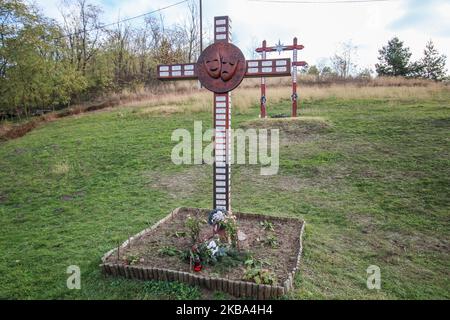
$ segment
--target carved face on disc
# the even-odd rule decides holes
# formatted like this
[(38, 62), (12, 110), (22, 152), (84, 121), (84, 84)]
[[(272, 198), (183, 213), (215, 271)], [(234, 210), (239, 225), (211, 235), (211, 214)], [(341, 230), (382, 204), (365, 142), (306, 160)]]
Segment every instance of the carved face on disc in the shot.
[(205, 68), (206, 68), (206, 71), (212, 78), (217, 79), (220, 77), (221, 73), (221, 59), (219, 53), (220, 52), (214, 52), (210, 57), (206, 57), (206, 58), (203, 63)]
[(244, 78), (246, 70), (246, 65), (245, 58), (239, 48), (229, 43), (215, 43), (204, 50), (200, 56), (197, 63), (198, 76), (202, 85), (209, 90), (218, 93), (224, 93), (232, 90), (238, 86)]

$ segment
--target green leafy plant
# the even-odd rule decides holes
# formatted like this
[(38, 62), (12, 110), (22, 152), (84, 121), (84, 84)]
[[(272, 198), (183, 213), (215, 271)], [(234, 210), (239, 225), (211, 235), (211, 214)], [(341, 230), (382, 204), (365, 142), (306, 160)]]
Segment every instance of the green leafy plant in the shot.
[(135, 255), (131, 254), (130, 254), (124, 257), (124, 259), (126, 264), (133, 265), (138, 263), (139, 261), (139, 257)]
[(220, 228), (225, 230), (226, 234), (228, 237), (233, 247), (237, 247), (238, 237), (238, 225), (236, 219), (236, 217), (230, 213), (226, 216), (225, 220), (224, 220), (220, 222), (219, 223)]
[(177, 231), (173, 233), (173, 236), (177, 238), (181, 238), (186, 236), (187, 234), (186, 232), (182, 231)]
[(260, 224), (263, 229), (267, 231), (274, 231), (274, 226), (272, 222), (265, 220), (264, 221), (260, 221)]
[(193, 217), (190, 215), (188, 215), (186, 220), (185, 225), (188, 230), (189, 236), (193, 245), (197, 243), (199, 239), (200, 234), (202, 225), (206, 223), (206, 221), (200, 217), (197, 216)]
[(279, 247), (279, 243), (277, 238), (275, 234), (270, 234), (264, 239), (262, 241), (265, 246), (271, 246), (269, 247), (275, 248)]
[(180, 253), (182, 252), (174, 247), (170, 246), (165, 246), (158, 250), (158, 253), (161, 255), (174, 256), (182, 254)]
[(252, 258), (246, 260), (244, 264), (247, 266), (244, 274), (243, 279), (249, 281), (254, 282), (257, 284), (264, 284), (271, 285), (276, 283), (276, 275), (271, 271), (267, 269), (263, 268), (263, 263)]

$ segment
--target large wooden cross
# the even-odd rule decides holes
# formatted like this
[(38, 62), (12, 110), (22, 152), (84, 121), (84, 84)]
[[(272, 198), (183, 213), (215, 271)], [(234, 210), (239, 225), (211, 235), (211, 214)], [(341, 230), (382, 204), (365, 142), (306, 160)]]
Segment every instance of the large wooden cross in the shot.
[(213, 176), (213, 208), (231, 211), (231, 197), (230, 193), (231, 171), (230, 164), (231, 156), (230, 143), (231, 135), (229, 129), (231, 129), (231, 91), (237, 87), (244, 78), (251, 78), (285, 76), (291, 76), (291, 59), (280, 59), (246, 60), (240, 49), (231, 43), (231, 22), (228, 16), (214, 17), (214, 43), (204, 50), (196, 63), (165, 65), (158, 65), (158, 80), (187, 80), (198, 79), (203, 86), (214, 93), (214, 153)]

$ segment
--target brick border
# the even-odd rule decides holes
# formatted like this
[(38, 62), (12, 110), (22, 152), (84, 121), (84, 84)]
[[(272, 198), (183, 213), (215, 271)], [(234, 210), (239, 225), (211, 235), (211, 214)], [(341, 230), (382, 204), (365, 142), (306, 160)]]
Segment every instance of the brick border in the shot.
[[(300, 224), (299, 241), (299, 248), (297, 252), (296, 264), (288, 274), (288, 279), (284, 281), (283, 285), (259, 285), (252, 282), (242, 281), (237, 281), (228, 279), (198, 275), (193, 273), (161, 268), (141, 266), (133, 266), (107, 262), (107, 258), (117, 253), (117, 248), (112, 249), (102, 256), (100, 267), (103, 273), (107, 275), (126, 277), (130, 279), (143, 280), (177, 281), (206, 288), (212, 290), (222, 291), (236, 297), (247, 297), (256, 298), (259, 300), (276, 298), (288, 293), (294, 288), (294, 281), (295, 275), (300, 267), (301, 260), (301, 256), (303, 249), (302, 238), (304, 231), (305, 221), (295, 218), (278, 217), (259, 214), (239, 213), (235, 213), (236, 217), (251, 217), (260, 220), (260, 219), (287, 222), (292, 222)], [(166, 222), (176, 217), (181, 210), (194, 210), (209, 211), (205, 209), (178, 207), (168, 215), (151, 227), (144, 230), (131, 237), (122, 244), (119, 248), (124, 248), (151, 232)]]

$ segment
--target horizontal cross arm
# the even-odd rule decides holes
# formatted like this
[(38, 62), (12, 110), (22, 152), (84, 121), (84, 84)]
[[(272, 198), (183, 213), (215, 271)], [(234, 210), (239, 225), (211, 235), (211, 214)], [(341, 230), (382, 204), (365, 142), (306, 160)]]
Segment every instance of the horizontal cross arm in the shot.
[(293, 67), (294, 66), (298, 66), (303, 67), (308, 65), (308, 63), (304, 61), (294, 61), (296, 62), (292, 62)]
[(190, 80), (198, 78), (196, 64), (192, 63), (184, 64), (162, 65), (158, 65), (157, 70), (157, 78), (160, 80)]
[[(270, 46), (272, 47), (260, 47), (254, 50), (258, 53), (267, 52), (273, 52), (278, 51), (278, 48), (274, 46)], [(303, 50), (305, 46), (301, 45), (287, 45), (282, 47), (282, 51), (287, 51), (296, 49), (299, 50)]]
[(291, 61), (288, 57), (284, 59), (277, 59), (255, 60), (247, 60), (247, 71), (245, 77), (266, 77), (291, 76)]

